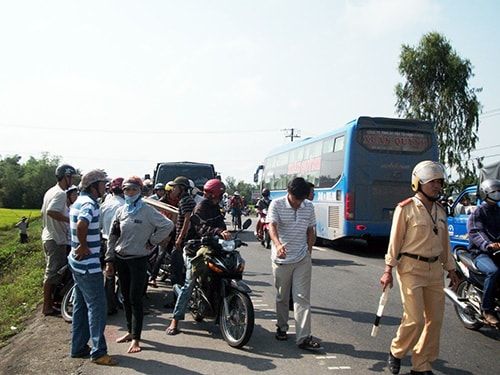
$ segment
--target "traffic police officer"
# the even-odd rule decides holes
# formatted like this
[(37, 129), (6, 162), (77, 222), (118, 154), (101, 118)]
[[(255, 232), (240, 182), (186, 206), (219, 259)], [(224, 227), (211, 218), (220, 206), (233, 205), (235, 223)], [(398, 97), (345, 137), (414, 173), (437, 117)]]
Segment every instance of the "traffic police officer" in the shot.
[(438, 358), (440, 333), (444, 314), (444, 305), (445, 299), (443, 269), (447, 271), (453, 286), (459, 285), (452, 254), (447, 227), (446, 212), (437, 201), (444, 182), (445, 170), (441, 163), (426, 160), (417, 164), (413, 170), (411, 185), (416, 194), (398, 204), (394, 212), (388, 249), (385, 259), (386, 266), (380, 281), (384, 291), (387, 286), (393, 287), (392, 267), (397, 267), (397, 275), (404, 311), (401, 324), (391, 344), (388, 363), (391, 374), (399, 374), (401, 359), (412, 349), (412, 375), (432, 375), (431, 363)]

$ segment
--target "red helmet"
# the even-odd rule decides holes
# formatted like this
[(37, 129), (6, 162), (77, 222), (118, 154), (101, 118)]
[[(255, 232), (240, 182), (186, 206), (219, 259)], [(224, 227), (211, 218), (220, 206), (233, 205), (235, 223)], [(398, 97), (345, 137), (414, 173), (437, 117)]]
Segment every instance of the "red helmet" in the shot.
[(121, 193), (122, 191), (122, 186), (124, 179), (125, 178), (119, 177), (112, 180), (109, 187), (111, 191), (117, 193)]
[(226, 188), (224, 184), (218, 179), (209, 179), (205, 184), (203, 189), (204, 193), (208, 198), (212, 198), (221, 197), (224, 193)]
[(128, 187), (135, 187), (139, 189), (140, 190), (142, 190), (143, 186), (143, 182), (141, 178), (137, 176), (131, 176), (124, 180), (122, 184), (122, 189), (124, 189)]

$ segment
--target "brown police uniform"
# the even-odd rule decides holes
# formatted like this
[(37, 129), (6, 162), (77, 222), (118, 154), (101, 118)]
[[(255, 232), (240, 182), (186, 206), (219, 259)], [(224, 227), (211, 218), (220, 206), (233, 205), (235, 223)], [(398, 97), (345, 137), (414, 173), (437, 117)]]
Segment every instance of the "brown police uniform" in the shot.
[(412, 197), (398, 204), (394, 213), (388, 250), (385, 259), (386, 264), (397, 268), (397, 274), (404, 311), (402, 321), (396, 336), (392, 341), (390, 350), (394, 356), (401, 359), (412, 349), (412, 369), (416, 371), (431, 371), (431, 363), (438, 357), (440, 332), (443, 320), (445, 295), (443, 290), (444, 284), (443, 269), (449, 271), (455, 269), (447, 228), (446, 214), (444, 209), (438, 204), (434, 204), (430, 213), (418, 198)]

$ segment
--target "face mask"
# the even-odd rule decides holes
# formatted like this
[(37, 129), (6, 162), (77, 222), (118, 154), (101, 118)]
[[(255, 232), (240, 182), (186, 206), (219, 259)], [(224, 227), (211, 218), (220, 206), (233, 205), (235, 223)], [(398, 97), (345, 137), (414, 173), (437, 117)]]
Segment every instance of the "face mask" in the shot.
[(493, 201), (497, 202), (500, 201), (500, 191), (497, 191), (493, 192), (489, 194), (488, 193), (488, 198), (492, 200)]
[(128, 205), (133, 205), (135, 201), (139, 198), (141, 194), (139, 193), (133, 196), (124, 195), (125, 203)]

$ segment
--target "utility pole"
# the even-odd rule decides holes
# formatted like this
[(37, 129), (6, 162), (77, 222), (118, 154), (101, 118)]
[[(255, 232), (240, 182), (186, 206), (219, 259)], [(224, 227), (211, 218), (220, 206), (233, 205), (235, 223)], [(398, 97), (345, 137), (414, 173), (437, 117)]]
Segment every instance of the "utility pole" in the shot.
[(296, 133), (300, 132), (296, 129), (293, 128), (289, 129), (281, 129), (286, 132), (286, 133), (285, 137), (290, 138), (292, 143), (294, 140), (294, 138), (300, 138), (300, 135)]

